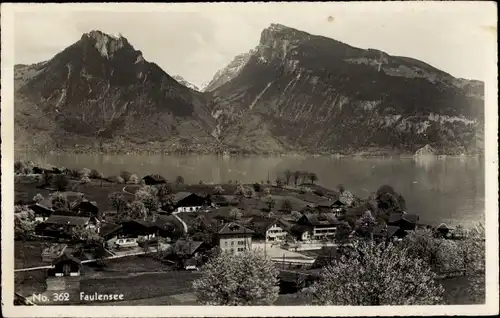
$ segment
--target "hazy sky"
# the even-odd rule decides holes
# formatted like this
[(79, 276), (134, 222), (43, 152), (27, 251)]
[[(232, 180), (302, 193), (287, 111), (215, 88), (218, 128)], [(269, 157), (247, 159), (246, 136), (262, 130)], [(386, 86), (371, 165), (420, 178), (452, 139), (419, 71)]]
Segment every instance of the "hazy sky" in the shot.
[[(122, 33), (137, 50), (141, 50), (146, 60), (156, 63), (171, 75), (180, 75), (197, 86), (209, 81), (216, 71), (227, 65), (237, 54), (248, 51), (258, 44), (261, 31), (272, 23), (279, 23), (314, 34), (326, 36), (360, 48), (376, 48), (393, 55), (408, 56), (422, 60), (457, 77), (470, 78), (484, 80), (491, 63), (491, 50), (496, 47), (496, 6), (492, 3), (465, 3), (460, 2), (432, 3), (414, 2), (410, 3), (387, 2), (383, 3), (314, 3), (230, 4), (145, 5), (141, 7), (121, 6), (90, 6), (60, 5), (40, 7), (22, 7), (24, 12), (14, 13), (15, 63), (32, 63), (48, 59), (66, 47), (79, 40), (82, 34), (96, 29), (111, 34)], [(101, 11), (89, 12), (96, 9)]]

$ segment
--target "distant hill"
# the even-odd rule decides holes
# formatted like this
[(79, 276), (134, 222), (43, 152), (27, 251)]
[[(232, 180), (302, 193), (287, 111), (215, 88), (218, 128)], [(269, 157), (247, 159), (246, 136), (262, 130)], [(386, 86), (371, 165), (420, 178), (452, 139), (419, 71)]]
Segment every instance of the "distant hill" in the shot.
[(176, 80), (176, 81), (184, 86), (185, 86), (191, 89), (196, 91), (200, 91), (200, 89), (195, 85), (185, 80), (182, 76), (176, 75), (172, 77)]

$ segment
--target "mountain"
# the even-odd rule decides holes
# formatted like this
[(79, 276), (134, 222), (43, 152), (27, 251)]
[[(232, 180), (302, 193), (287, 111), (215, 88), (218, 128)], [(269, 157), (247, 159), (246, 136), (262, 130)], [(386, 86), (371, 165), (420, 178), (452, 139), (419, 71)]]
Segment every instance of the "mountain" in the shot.
[(196, 91), (200, 91), (200, 89), (195, 85), (187, 81), (182, 77), (178, 75), (173, 76), (173, 77), (176, 81), (184, 86), (185, 86), (191, 89)]
[(239, 73), (246, 64), (250, 58), (255, 52), (255, 49), (248, 52), (238, 55), (224, 68), (220, 70), (215, 74), (213, 78), (207, 85), (203, 87), (203, 92), (208, 92), (212, 91), (226, 83), (239, 74)]
[(141, 51), (135, 50), (125, 37), (113, 37), (97, 30), (82, 35), (81, 39), (47, 61), (32, 65), (15, 65), (15, 136), (16, 150), (53, 150), (123, 152), (144, 151), (212, 151), (217, 141), (212, 135), (216, 124), (207, 106), (208, 102), (205, 96), (179, 83), (155, 64), (144, 60)]
[(459, 79), (419, 60), (407, 57), (393, 56), (375, 49), (360, 49), (326, 37), (314, 35), (278, 24), (273, 24), (261, 32), (260, 43), (250, 53), (239, 56), (224, 69), (219, 72), (206, 90), (212, 93), (214, 100), (209, 106), (217, 122), (216, 131), (221, 142), (232, 152), (255, 153), (272, 153), (302, 151), (319, 153), (406, 152), (412, 153), (428, 144), (441, 153), (475, 153), (481, 150), (484, 119), (484, 82)]

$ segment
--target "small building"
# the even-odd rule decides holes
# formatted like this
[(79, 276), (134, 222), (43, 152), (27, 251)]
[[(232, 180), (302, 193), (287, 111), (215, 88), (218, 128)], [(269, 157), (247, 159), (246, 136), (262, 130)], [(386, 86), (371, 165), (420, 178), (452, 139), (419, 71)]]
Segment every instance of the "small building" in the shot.
[(186, 192), (181, 192), (174, 194), (174, 204), (176, 212), (195, 212), (199, 210), (203, 207), (207, 207), (211, 206), (211, 202), (210, 198), (198, 195), (194, 193)]
[(100, 220), (101, 219), (101, 215), (100, 215), (98, 206), (96, 201), (90, 201), (84, 198), (79, 198), (71, 203), (70, 205), (70, 209), (75, 212), (79, 215), (87, 215), (95, 217)]
[(290, 233), (299, 241), (307, 242), (308, 241), (312, 240), (312, 237), (313, 227), (309, 225), (300, 224), (296, 224), (290, 229)]
[(272, 220), (266, 219), (268, 220), (257, 221), (253, 221), (255, 225), (254, 224), (255, 236), (258, 238), (263, 238), (267, 242), (284, 242), (287, 236), (292, 225), (289, 223), (281, 219), (270, 219)]
[(332, 212), (336, 215), (334, 216), (339, 217), (344, 214), (345, 214), (346, 210), (346, 206), (344, 202), (343, 202), (339, 199), (338, 199), (334, 201), (331, 206)]
[(156, 174), (153, 174), (145, 176), (142, 179), (146, 185), (154, 185), (163, 184), (167, 183), (167, 180), (161, 176)]
[(82, 227), (86, 229), (90, 229), (94, 230), (98, 233), (99, 232), (100, 222), (95, 217), (87, 216), (81, 216), (72, 211), (56, 211), (40, 225), (37, 229), (42, 232), (42, 235), (53, 236), (58, 237), (62, 237), (71, 231), (72, 228), (78, 227)]
[(326, 238), (333, 238), (335, 235), (338, 221), (333, 213), (328, 213), (312, 214), (308, 213), (303, 215), (298, 221), (297, 223), (301, 225), (305, 225), (312, 228), (311, 239), (314, 240), (320, 240)]
[(219, 245), (220, 249), (224, 252), (229, 252), (233, 254), (237, 254), (247, 250), (251, 249), (252, 243), (252, 238), (254, 231), (239, 224), (234, 222), (226, 223), (218, 233), (219, 241)]
[(115, 246), (116, 241), (120, 235), (123, 228), (121, 224), (107, 223), (103, 223), (101, 227), (100, 234), (104, 241), (106, 246), (109, 247)]
[(39, 222), (43, 222), (47, 220), (54, 212), (51, 200), (47, 199), (42, 200), (44, 201), (30, 205), (29, 207), (34, 213), (35, 217), (35, 221)]
[(81, 289), (80, 288), (80, 279), (81, 261), (68, 253), (64, 253), (63, 255), (53, 261), (53, 268), (48, 269), (48, 276), (46, 280), (47, 288), (48, 291), (60, 291), (69, 292)]
[(382, 225), (375, 227), (375, 228), (373, 232), (373, 238), (377, 241), (395, 241), (400, 240), (406, 236), (409, 233), (404, 230), (398, 226), (386, 225)]
[(172, 251), (177, 255), (181, 255), (184, 257), (189, 258), (198, 257), (206, 248), (204, 242), (200, 241), (196, 241), (180, 239), (175, 242), (172, 247)]
[(400, 227), (402, 230), (407, 231), (415, 230), (417, 222), (418, 222), (419, 218), (418, 216), (414, 214), (400, 213), (391, 213), (388, 220), (387, 224)]

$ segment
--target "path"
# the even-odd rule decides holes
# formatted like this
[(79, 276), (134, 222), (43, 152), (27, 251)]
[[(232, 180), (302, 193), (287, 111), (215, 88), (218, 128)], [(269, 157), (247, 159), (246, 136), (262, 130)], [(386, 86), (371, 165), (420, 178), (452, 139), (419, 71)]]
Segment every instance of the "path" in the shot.
[[(104, 260), (108, 260), (122, 258), (132, 256), (136, 256), (146, 254), (146, 252), (142, 251), (143, 252), (139, 252), (121, 255), (117, 255), (104, 258)], [(53, 268), (53, 265), (48, 265), (44, 266), (41, 266), (28, 268), (16, 269), (15, 268), (14, 272), (20, 272), (37, 270), (42, 269), (48, 269)], [(97, 261), (97, 259), (92, 259), (90, 260), (84, 260), (80, 262), (84, 264)], [(154, 253), (158, 250), (155, 249), (157, 248), (151, 247), (149, 252), (147, 253)]]

